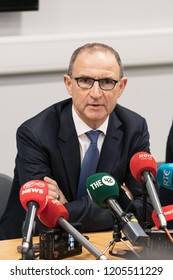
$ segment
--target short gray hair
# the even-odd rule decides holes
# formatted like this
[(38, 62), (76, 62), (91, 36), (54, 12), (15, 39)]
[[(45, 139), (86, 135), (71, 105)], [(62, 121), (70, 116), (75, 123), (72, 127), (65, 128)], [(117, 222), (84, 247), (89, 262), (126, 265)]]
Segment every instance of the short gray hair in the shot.
[(118, 64), (120, 68), (120, 78), (124, 77), (123, 76), (123, 71), (124, 71), (120, 56), (119, 55), (117, 51), (111, 47), (105, 44), (101, 43), (88, 43), (76, 49), (73, 53), (71, 57), (68, 69), (68, 72), (67, 72), (69, 76), (72, 76), (73, 67), (74, 63), (76, 60), (79, 54), (80, 54), (85, 51), (92, 52), (98, 51), (99, 50), (104, 51), (108, 51), (112, 53), (115, 57)]

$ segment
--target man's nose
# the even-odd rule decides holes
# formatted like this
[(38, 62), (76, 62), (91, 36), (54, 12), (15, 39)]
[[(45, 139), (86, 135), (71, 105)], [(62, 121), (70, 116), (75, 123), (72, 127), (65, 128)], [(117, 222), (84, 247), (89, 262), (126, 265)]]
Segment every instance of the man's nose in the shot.
[(90, 94), (91, 96), (95, 98), (99, 98), (102, 94), (102, 91), (99, 85), (99, 82), (97, 81), (95, 81), (91, 89)]

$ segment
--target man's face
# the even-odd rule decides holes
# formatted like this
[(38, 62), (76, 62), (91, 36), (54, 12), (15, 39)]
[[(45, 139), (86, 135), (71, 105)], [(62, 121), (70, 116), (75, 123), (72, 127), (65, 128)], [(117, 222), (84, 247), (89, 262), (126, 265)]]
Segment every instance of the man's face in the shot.
[[(73, 102), (74, 108), (79, 117), (89, 126), (94, 129), (98, 128), (105, 120), (109, 114), (113, 111), (118, 99), (123, 91), (127, 82), (127, 78), (122, 78), (120, 81), (120, 71), (119, 66), (113, 54), (109, 52), (98, 51), (92, 52), (85, 51), (78, 55), (77, 59), (74, 63), (73, 68), (72, 78), (67, 75), (64, 76), (64, 81), (68, 91), (72, 98)], [(107, 78), (119, 81), (112, 90), (104, 90), (100, 88), (98, 81), (95, 81), (93, 85), (90, 89), (84, 89), (79, 87), (75, 79), (72, 79), (78, 77), (86, 77), (96, 79), (102, 79)]]

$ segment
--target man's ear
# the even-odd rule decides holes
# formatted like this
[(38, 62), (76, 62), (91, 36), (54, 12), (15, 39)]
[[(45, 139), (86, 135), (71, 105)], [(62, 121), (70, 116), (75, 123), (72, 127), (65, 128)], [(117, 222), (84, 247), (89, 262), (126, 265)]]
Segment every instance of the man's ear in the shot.
[(72, 95), (72, 86), (71, 79), (69, 75), (65, 74), (64, 77), (64, 83), (69, 94), (70, 95)]
[(118, 88), (119, 98), (121, 96), (127, 84), (128, 80), (128, 78), (127, 77), (123, 77), (119, 82), (118, 84)]

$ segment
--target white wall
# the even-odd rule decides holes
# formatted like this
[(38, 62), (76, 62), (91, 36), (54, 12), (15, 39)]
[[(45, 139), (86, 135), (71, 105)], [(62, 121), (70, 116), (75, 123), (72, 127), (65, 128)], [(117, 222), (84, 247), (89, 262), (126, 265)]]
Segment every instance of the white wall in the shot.
[(147, 121), (150, 133), (150, 137), (151, 149), (153, 155), (156, 161), (165, 161), (165, 156), (166, 142), (169, 130), (172, 122), (173, 116), (173, 111), (172, 107), (173, 101), (173, 65), (169, 65), (157, 67), (155, 66), (150, 67), (131, 69), (126, 71), (129, 78), (127, 88), (121, 98), (120, 103), (125, 106), (128, 107), (144, 116)]
[(0, 13), (0, 126), (1, 130), (0, 161), (0, 171), (12, 176), (16, 151), (15, 135), (17, 127), (25, 120), (51, 104), (68, 97), (62, 81), (63, 72), (66, 70), (70, 56), (74, 49), (85, 42), (98, 41), (110, 44), (118, 50), (126, 69), (125, 73), (129, 78), (128, 86), (120, 100), (121, 104), (130, 108), (141, 114), (147, 119), (151, 137), (151, 151), (157, 161), (163, 161), (165, 157), (165, 147), (167, 135), (172, 121), (173, 83), (173, 19), (172, 15), (173, 1), (150, 0), (142, 1), (136, 0), (126, 1), (108, 0), (104, 2), (97, 0), (89, 0), (85, 3), (79, 0), (68, 1), (60, 0), (40, 0), (40, 6), (39, 11), (30, 12)]

